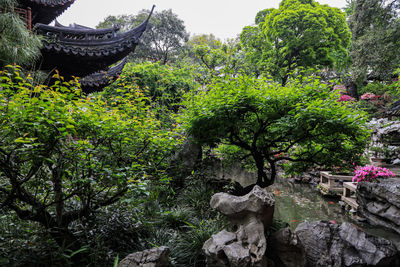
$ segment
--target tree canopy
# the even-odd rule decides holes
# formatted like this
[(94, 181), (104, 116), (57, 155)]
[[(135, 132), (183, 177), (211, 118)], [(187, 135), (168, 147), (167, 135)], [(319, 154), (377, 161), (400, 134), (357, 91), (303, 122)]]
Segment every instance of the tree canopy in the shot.
[(256, 22), (260, 25), (253, 27), (246, 27), (242, 33), (241, 38), (242, 42), (250, 53), (254, 53), (250, 57), (256, 65), (265, 65), (260, 69), (264, 69), (275, 79), (285, 85), (290, 73), (295, 71), (297, 67), (310, 68), (330, 67), (334, 65), (335, 59), (335, 53), (345, 54), (350, 42), (351, 35), (346, 22), (344, 13), (338, 9), (323, 5), (311, 0), (285, 0), (280, 3), (279, 9), (270, 9), (259, 12), (256, 18)]
[[(250, 158), (258, 172), (258, 179), (257, 184), (264, 186), (272, 184), (275, 180), (277, 163), (286, 161), (286, 172), (301, 172), (314, 165), (325, 166), (342, 166), (344, 161), (348, 163), (358, 162), (365, 148), (368, 135), (365, 125), (365, 116), (344, 104), (337, 101), (339, 95), (330, 93), (329, 88), (315, 80), (308, 80), (304, 82), (294, 81), (284, 87), (269, 81), (242, 76), (238, 77), (216, 82), (208, 87), (206, 91), (202, 91), (188, 100), (188, 107), (186, 112), (187, 128), (189, 132), (197, 142), (213, 146), (224, 144), (236, 147), (235, 152), (241, 154), (244, 158)], [(265, 168), (271, 171), (269, 175), (265, 172)]]
[(164, 160), (176, 141), (173, 131), (163, 129), (147, 104), (147, 100), (139, 90), (132, 89), (129, 94), (111, 100), (107, 103), (100, 98), (81, 97), (75, 84), (59, 80), (52, 87), (40, 86), (33, 86), (30, 80), (23, 79), (18, 72), (1, 71), (0, 76), (0, 112), (1, 116), (0, 139), (0, 200), (1, 206), (15, 212), (20, 219), (37, 222), (49, 232), (60, 247), (78, 251), (82, 248), (79, 239), (69, 228), (71, 223), (95, 215), (95, 211), (119, 201), (124, 195), (140, 193), (140, 185), (148, 180), (151, 175), (160, 179), (165, 178), (159, 170), (163, 168)]
[(393, 73), (400, 65), (400, 3), (396, 0), (358, 0), (349, 2), (349, 23), (352, 33), (352, 40), (351, 57), (353, 61), (352, 70), (353, 79), (358, 83), (360, 83), (367, 79), (367, 75), (371, 80), (389, 81), (393, 78)]
[[(174, 61), (181, 50), (184, 44), (188, 40), (189, 35), (186, 31), (183, 21), (175, 14), (170, 10), (163, 10), (160, 12), (154, 12), (145, 31), (140, 39), (140, 45), (135, 49), (134, 60), (145, 61), (149, 60), (153, 62), (160, 61), (163, 65), (170, 61)], [(150, 11), (148, 10), (142, 10), (136, 15), (131, 15), (109, 16), (96, 27), (99, 28), (103, 28), (115, 25), (120, 26), (122, 30), (127, 30), (137, 26), (146, 19)]]

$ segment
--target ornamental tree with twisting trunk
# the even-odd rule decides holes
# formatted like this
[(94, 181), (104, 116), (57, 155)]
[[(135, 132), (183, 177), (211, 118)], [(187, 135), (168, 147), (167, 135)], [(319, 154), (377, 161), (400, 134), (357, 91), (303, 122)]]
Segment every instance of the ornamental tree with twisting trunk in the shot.
[(221, 144), (233, 147), (232, 151), (242, 154), (244, 159), (250, 159), (258, 174), (257, 184), (261, 186), (269, 186), (273, 183), (277, 173), (277, 163), (285, 162), (284, 167), (287, 172), (298, 173), (316, 165), (329, 166), (341, 166), (344, 162), (359, 162), (369, 135), (365, 125), (366, 120), (364, 114), (351, 108), (347, 103), (337, 102), (338, 94), (331, 93), (328, 87), (315, 80), (305, 78), (301, 81), (291, 81), (285, 86), (265, 80), (252, 78), (244, 76), (216, 81), (205, 90), (189, 98), (185, 115), (187, 130), (197, 142), (214, 147)]

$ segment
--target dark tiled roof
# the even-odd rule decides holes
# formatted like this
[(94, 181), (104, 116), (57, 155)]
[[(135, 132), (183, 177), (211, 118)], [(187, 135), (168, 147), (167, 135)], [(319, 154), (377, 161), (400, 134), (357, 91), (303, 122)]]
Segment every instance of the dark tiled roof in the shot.
[(42, 52), (42, 61), (38, 67), (41, 69), (51, 71), (57, 68), (63, 76), (68, 77), (72, 76), (83, 77), (101, 70), (106, 70), (111, 65), (126, 57), (129, 53), (133, 52), (147, 26), (149, 17), (141, 24), (132, 30), (122, 33), (118, 33), (118, 28), (96, 29), (92, 29), (77, 27), (52, 26), (41, 24), (37, 24), (35, 28), (38, 34), (44, 36)]
[(103, 88), (111, 83), (117, 79), (122, 72), (122, 71), (127, 61), (125, 57), (120, 63), (106, 71), (98, 72), (87, 76), (82, 78), (80, 81), (82, 89), (85, 93), (89, 93), (102, 90)]
[(21, 2), (27, 2), (27, 1), (42, 5), (46, 6), (50, 6), (63, 5), (70, 3), (72, 3), (76, 0), (25, 0)]
[(61, 14), (73, 4), (75, 0), (19, 0), (20, 8), (31, 8), (32, 14), (32, 24), (34, 25), (37, 23), (48, 24), (51, 22)]

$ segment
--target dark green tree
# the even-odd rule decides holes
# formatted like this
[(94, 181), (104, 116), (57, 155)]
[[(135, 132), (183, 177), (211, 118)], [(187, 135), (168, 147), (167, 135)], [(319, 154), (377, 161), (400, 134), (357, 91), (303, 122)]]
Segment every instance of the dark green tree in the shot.
[(350, 2), (348, 8), (349, 14), (349, 24), (352, 34), (352, 40), (351, 57), (353, 62), (351, 70), (354, 83), (359, 84), (363, 82), (367, 79), (382, 81), (392, 81), (394, 70), (400, 66), (400, 2), (397, 0), (355, 0)]
[[(146, 30), (140, 39), (140, 43), (135, 52), (134, 57), (135, 60), (144, 61), (160, 62), (163, 64), (174, 61), (183, 48), (184, 44), (188, 39), (189, 35), (186, 31), (183, 21), (175, 14), (170, 10), (164, 10), (160, 12), (154, 12), (150, 20)], [(123, 31), (133, 28), (143, 22), (147, 17), (150, 11), (148, 10), (141, 10), (138, 15), (131, 15), (109, 16), (96, 27), (98, 28), (102, 28), (119, 25)]]
[(40, 38), (29, 31), (24, 23), (16, 13), (14, 13), (14, 7), (17, 7), (17, 1), (13, 0), (0, 0), (0, 68), (2, 68), (6, 65), (15, 63), (19, 65), (28, 66), (32, 65), (33, 61), (39, 57), (41, 44)]
[(297, 81), (289, 82), (285, 87), (275, 83), (261, 79), (250, 78), (246, 76), (237, 77), (218, 81), (188, 100), (185, 116), (187, 129), (190, 135), (201, 144), (206, 144), (214, 147), (221, 144), (233, 147), (231, 151), (242, 155), (242, 160), (249, 159), (251, 164), (256, 168), (258, 175), (257, 185), (266, 186), (273, 184), (277, 171), (277, 164), (285, 162), (285, 170), (290, 173), (301, 172), (312, 166), (343, 166), (343, 160), (349, 164), (359, 161), (368, 139), (368, 131), (365, 126), (366, 116), (347, 105), (337, 101), (339, 95), (330, 93), (329, 88), (315, 80)]

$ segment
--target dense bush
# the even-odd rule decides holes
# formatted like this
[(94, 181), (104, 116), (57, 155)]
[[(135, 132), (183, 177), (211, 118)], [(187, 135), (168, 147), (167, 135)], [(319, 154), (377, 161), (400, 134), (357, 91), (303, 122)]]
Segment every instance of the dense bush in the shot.
[(385, 94), (386, 92), (386, 94), (395, 98), (399, 98), (400, 96), (400, 82), (396, 79), (389, 83), (376, 81), (368, 84), (364, 86), (359, 89), (359, 95), (362, 95), (366, 93), (374, 93), (375, 95), (379, 95), (381, 96)]
[(117, 97), (115, 102), (108, 103), (99, 98), (81, 96), (79, 88), (73, 83), (66, 82), (60, 79), (51, 87), (33, 85), (19, 75), (18, 69), (0, 72), (0, 183), (0, 199), (4, 212), (16, 214), (20, 219), (35, 222), (48, 232), (60, 249), (75, 252), (72, 261), (77, 262), (87, 260), (83, 255), (87, 254), (84, 241), (74, 229), (74, 225), (78, 224), (88, 233), (83, 220), (96, 217), (96, 212), (119, 201), (122, 197), (135, 199), (145, 188), (147, 183), (154, 181), (167, 181), (164, 173), (166, 158), (178, 140), (174, 129), (165, 130), (147, 104), (148, 100), (139, 90), (133, 89), (123, 97)]
[(188, 68), (183, 67), (177, 68), (172, 66), (155, 63), (146, 62), (144, 63), (136, 64), (130, 63), (125, 67), (123, 72), (120, 77), (116, 82), (105, 89), (104, 96), (108, 98), (117, 95), (121, 95), (126, 91), (125, 86), (128, 85), (132, 86), (136, 85), (139, 89), (143, 91), (144, 95), (150, 99), (152, 103), (161, 106), (165, 106), (171, 109), (180, 102), (183, 94), (193, 89), (197, 86), (194, 80), (191, 70)]

